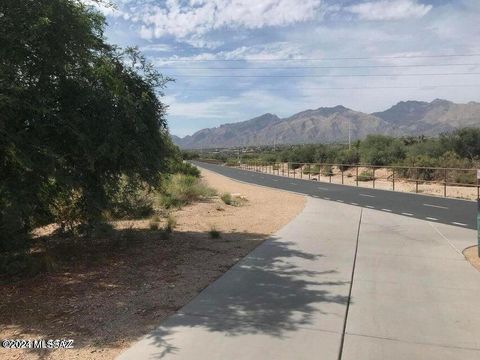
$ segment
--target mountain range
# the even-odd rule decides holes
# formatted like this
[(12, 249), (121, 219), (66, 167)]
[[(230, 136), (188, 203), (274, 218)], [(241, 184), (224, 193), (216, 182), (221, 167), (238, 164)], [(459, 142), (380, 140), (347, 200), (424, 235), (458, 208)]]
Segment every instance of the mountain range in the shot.
[(419, 135), (434, 136), (444, 132), (449, 132), (461, 127), (480, 127), (480, 102), (470, 102), (466, 104), (458, 104), (447, 100), (437, 99), (431, 102), (415, 101), (402, 101), (384, 111), (369, 114), (353, 110), (340, 105), (333, 107), (321, 107), (317, 109), (303, 111), (286, 118), (281, 118), (269, 113), (241, 122), (225, 124), (218, 127), (203, 129), (182, 138), (172, 135), (175, 144), (184, 149), (219, 148), (280, 144), (325, 143), (334, 143), (347, 142), (350, 134), (351, 139), (361, 139), (370, 134), (381, 134), (398, 136)]

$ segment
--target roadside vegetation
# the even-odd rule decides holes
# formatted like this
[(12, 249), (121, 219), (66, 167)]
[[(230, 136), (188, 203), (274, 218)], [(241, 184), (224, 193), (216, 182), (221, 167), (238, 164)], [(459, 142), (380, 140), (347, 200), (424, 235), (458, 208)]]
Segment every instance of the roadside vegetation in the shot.
[[(401, 165), (412, 166), (439, 167), (463, 167), (467, 168), (476, 166), (480, 160), (480, 128), (464, 128), (435, 137), (402, 137), (398, 138), (384, 135), (369, 135), (363, 140), (354, 141), (350, 147), (346, 144), (277, 145), (275, 149), (270, 146), (247, 148), (248, 152), (243, 152), (241, 158), (243, 162), (266, 164), (279, 163), (284, 162), (301, 163), (343, 164), (348, 165), (365, 164), (383, 166), (397, 166)], [(238, 163), (238, 149), (219, 151), (202, 151), (186, 150), (182, 152), (184, 159), (210, 159), (233, 164)], [(318, 172), (318, 168), (312, 168), (312, 172)]]
[[(253, 148), (198, 152), (192, 151), (183, 151), (184, 158), (193, 159), (199, 158), (231, 164), (238, 164), (238, 154), (241, 150), (241, 163), (263, 165), (272, 165), (274, 171), (278, 171), (278, 164), (289, 162), (291, 170), (301, 168), (303, 163), (317, 163), (302, 168), (303, 174), (330, 176), (332, 172), (332, 164), (336, 164), (340, 170), (345, 170), (354, 165), (360, 165), (389, 166), (398, 167), (398, 177), (413, 177), (423, 180), (443, 179), (443, 172), (434, 169), (416, 170), (402, 169), (402, 167), (454, 168), (471, 169), (480, 167), (480, 128), (464, 128), (432, 138), (423, 136), (398, 138), (381, 135), (369, 135), (363, 140), (358, 140), (352, 143), (351, 147), (345, 144), (329, 144), (287, 145), (272, 147), (267, 146)], [(453, 180), (460, 183), (474, 184), (476, 180), (473, 172), (466, 173), (458, 172)], [(363, 173), (359, 175), (359, 180), (368, 181), (373, 175)]]
[[(161, 218), (166, 219), (165, 233), (173, 231), (176, 223), (167, 210), (212, 196), (215, 192), (200, 181), (198, 169), (184, 162), (178, 148), (171, 143), (166, 120), (166, 106), (161, 101), (162, 91), (170, 80), (154, 70), (135, 47), (123, 49), (107, 43), (104, 36), (105, 18), (93, 7), (76, 0), (42, 0), (30, 2), (5, 0), (0, 5), (0, 124), (0, 277), (8, 279), (14, 276), (32, 275), (52, 268), (55, 261), (47, 251), (55, 244), (84, 243), (95, 249), (97, 245), (96, 239), (115, 238), (114, 221), (151, 218), (150, 230), (160, 229)], [(33, 233), (45, 227), (53, 229), (48, 236), (38, 236)], [(123, 231), (119, 240), (128, 242), (132, 231)]]

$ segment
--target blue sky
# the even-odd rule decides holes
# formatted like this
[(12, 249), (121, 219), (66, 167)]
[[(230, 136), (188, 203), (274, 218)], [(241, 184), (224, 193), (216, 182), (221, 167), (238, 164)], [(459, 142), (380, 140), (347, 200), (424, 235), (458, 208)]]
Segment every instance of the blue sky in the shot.
[[(110, 42), (123, 46), (138, 46), (147, 57), (164, 74), (176, 79), (165, 91), (164, 101), (169, 105), (168, 118), (171, 134), (185, 136), (203, 128), (244, 120), (269, 112), (282, 117), (307, 109), (341, 104), (359, 111), (371, 112), (385, 109), (399, 101), (412, 99), (429, 101), (439, 97), (458, 102), (479, 101), (480, 77), (480, 56), (437, 56), (451, 54), (480, 54), (480, 1), (472, 0), (214, 0), (111, 0), (115, 8), (101, 6), (100, 10), (106, 15), (108, 24), (106, 35)], [(458, 72), (464, 75), (444, 75)]]

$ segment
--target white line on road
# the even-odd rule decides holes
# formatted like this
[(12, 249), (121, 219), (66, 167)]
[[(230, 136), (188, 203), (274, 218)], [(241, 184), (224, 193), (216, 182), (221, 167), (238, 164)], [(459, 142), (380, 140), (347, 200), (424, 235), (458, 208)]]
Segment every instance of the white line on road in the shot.
[(337, 202), (344, 203), (344, 201), (342, 200), (336, 200)]
[(386, 208), (380, 210), (383, 210), (381, 211), (392, 212), (392, 210), (388, 209), (384, 209)]
[(298, 184), (291, 182), (293, 183), (289, 183), (292, 185), (296, 185)]
[(318, 187), (319, 191), (320, 190), (328, 191), (328, 189), (323, 187)]
[(438, 219), (433, 217), (426, 217), (427, 220), (438, 221)]
[(278, 179), (272, 179), (273, 181), (278, 182)]
[(353, 202), (349, 203), (352, 205), (358, 206), (360, 204)]
[(437, 205), (427, 204), (423, 204), (423, 206), (438, 208), (443, 209), (448, 209), (448, 207), (441, 206)]
[(364, 194), (360, 193), (359, 196), (369, 197), (374, 198), (375, 196), (367, 194)]
[(457, 225), (463, 226), (467, 226), (467, 224), (458, 222), (452, 222), (452, 224)]
[(366, 205), (367, 208), (375, 209), (375, 207), (374, 206)]
[(330, 200), (330, 198), (328, 197), (324, 197), (325, 200)]
[(401, 214), (404, 215), (409, 216), (413, 216), (413, 214), (411, 213), (402, 212)]

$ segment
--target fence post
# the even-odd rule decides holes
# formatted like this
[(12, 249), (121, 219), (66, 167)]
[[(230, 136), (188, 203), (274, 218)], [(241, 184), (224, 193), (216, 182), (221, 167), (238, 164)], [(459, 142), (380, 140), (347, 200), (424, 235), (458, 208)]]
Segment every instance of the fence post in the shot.
[(416, 186), (416, 193), (418, 193), (418, 171), (419, 173), (418, 168), (416, 168), (416, 174), (415, 178)]
[(309, 180), (311, 180), (311, 164), (308, 164), (308, 168)]
[(296, 176), (296, 169), (293, 165), (293, 177), (295, 180)]
[(358, 165), (356, 165), (356, 186), (358, 187), (359, 184), (358, 179)]
[(392, 169), (392, 173), (393, 189), (391, 190), (395, 191), (395, 168)]
[(342, 165), (341, 170), (341, 176), (342, 186), (344, 183), (344, 169)]
[(300, 163), (300, 174), (302, 180), (303, 178), (303, 167)]
[(375, 189), (375, 169), (374, 167), (372, 171), (373, 173), (373, 189)]
[(287, 177), (291, 177), (289, 176), (290, 174), (290, 162), (288, 162), (287, 165)]
[(447, 195), (447, 169), (444, 169), (444, 197), (448, 196)]

